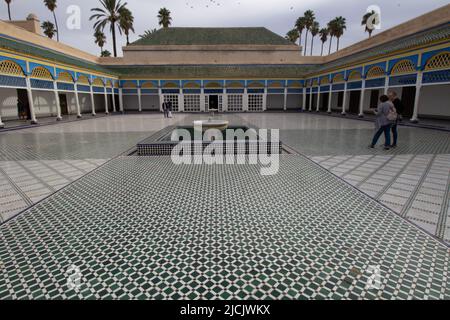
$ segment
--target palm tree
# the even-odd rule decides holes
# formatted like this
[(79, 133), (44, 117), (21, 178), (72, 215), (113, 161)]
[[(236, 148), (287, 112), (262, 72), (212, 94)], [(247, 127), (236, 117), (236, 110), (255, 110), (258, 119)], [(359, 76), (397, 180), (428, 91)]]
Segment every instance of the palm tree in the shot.
[(313, 55), (313, 51), (314, 37), (319, 33), (320, 29), (319, 23), (316, 21), (315, 20), (310, 29), (310, 31), (312, 36), (311, 43), (311, 51), (310, 55), (312, 56)]
[(321, 28), (319, 32), (320, 39), (322, 43), (321, 48), (321, 56), (323, 56), (323, 52), (324, 44), (327, 40), (328, 39), (329, 31), (327, 28)]
[(336, 29), (335, 36), (337, 39), (337, 52), (339, 49), (339, 43), (340, 37), (344, 34), (344, 30), (346, 30), (346, 18), (340, 16), (335, 18), (336, 22)]
[(328, 21), (327, 27), (329, 31), (330, 38), (329, 49), (329, 53), (328, 53), (330, 56), (331, 52), (332, 44), (332, 40), (336, 33), (336, 20), (334, 19), (329, 22)]
[(129, 38), (130, 31), (134, 33), (135, 32), (133, 24), (134, 22), (134, 18), (131, 11), (125, 7), (120, 11), (120, 16), (119, 23), (120, 29), (123, 31), (126, 36), (127, 41), (127, 45), (130, 45)]
[(369, 18), (376, 14), (376, 12), (372, 10), (371, 12), (367, 12), (367, 13), (363, 15), (361, 25), (364, 26), (365, 26), (365, 32), (368, 32), (369, 34), (369, 38), (371, 37), (373, 30), (373, 28), (369, 28), (368, 26)]
[(42, 30), (43, 28), (43, 32), (48, 38), (52, 39), (56, 32), (55, 26), (52, 22), (48, 21), (44, 21), (41, 25)]
[(47, 8), (53, 13), (54, 21), (56, 26), (56, 30), (57, 40), (59, 43), (59, 29), (57, 20), (56, 16), (55, 11), (57, 7), (57, 1), (55, 0), (44, 0), (44, 3)]
[(107, 51), (109, 50), (105, 50), (101, 52), (101, 57), (109, 57), (111, 56), (111, 52)]
[(299, 35), (299, 45), (301, 49), (301, 41), (302, 33), (305, 28), (305, 22), (306, 24), (305, 17), (299, 17), (296, 22), (295, 25), (296, 29), (297, 28)]
[(101, 53), (102, 55), (104, 45), (106, 44), (106, 35), (100, 30), (96, 30), (94, 34), (95, 42), (100, 48), (101, 49)]
[(171, 13), (168, 9), (164, 8), (161, 8), (158, 13), (158, 18), (160, 27), (161, 26), (163, 26), (163, 28), (168, 28), (171, 24), (172, 19), (170, 15)]
[(306, 33), (305, 42), (304, 55), (306, 55), (307, 46), (308, 32), (313, 24), (315, 20), (315, 15), (313, 11), (312, 10), (308, 10), (304, 13), (305, 25)]
[(285, 37), (288, 40), (294, 44), (296, 44), (297, 39), (298, 41), (299, 35), (298, 30), (294, 28), (295, 29), (291, 29), (293, 30), (288, 31)]
[(6, 4), (7, 2), (8, 12), (9, 19), (10, 21), (12, 20), (11, 17), (10, 4), (12, 0), (5, 0)]
[(153, 29), (145, 30), (143, 34), (138, 36), (141, 38), (145, 38), (149, 37), (154, 34), (157, 30), (156, 28)]
[[(120, 11), (125, 7), (127, 3), (122, 4), (121, 0), (100, 0), (101, 5), (102, 3), (103, 8), (94, 8), (90, 10), (95, 13), (90, 18), (90, 20), (96, 19), (94, 26), (94, 28), (103, 31), (105, 27), (109, 24), (112, 35), (113, 40), (113, 44), (114, 56), (117, 57), (116, 34), (116, 23), (118, 23), (120, 19)], [(120, 33), (120, 27), (119, 30)]]

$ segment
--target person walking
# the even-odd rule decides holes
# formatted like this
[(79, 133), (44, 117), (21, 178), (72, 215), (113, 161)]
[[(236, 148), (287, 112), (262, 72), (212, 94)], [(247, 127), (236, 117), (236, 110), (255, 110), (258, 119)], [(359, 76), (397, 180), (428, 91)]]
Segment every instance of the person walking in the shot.
[(376, 116), (375, 125), (376, 131), (371, 143), (370, 148), (374, 148), (377, 143), (380, 136), (384, 133), (385, 138), (385, 142), (384, 149), (389, 151), (390, 147), (390, 132), (392, 124), (392, 121), (388, 119), (389, 114), (393, 111), (394, 108), (387, 95), (382, 95), (380, 98), (380, 103), (376, 111), (374, 111)]
[(396, 148), (397, 147), (398, 135), (398, 125), (402, 120), (402, 115), (404, 110), (402, 102), (398, 97), (396, 92), (392, 90), (388, 92), (388, 95), (389, 99), (392, 103), (397, 113), (397, 117), (392, 124), (391, 130), (392, 132), (393, 138), (393, 142), (391, 146), (392, 148)]

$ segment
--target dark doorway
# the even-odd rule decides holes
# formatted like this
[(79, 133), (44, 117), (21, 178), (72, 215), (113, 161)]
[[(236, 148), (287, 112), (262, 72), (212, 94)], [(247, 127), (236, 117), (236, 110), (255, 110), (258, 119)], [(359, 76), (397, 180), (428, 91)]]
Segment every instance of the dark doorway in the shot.
[(349, 109), (349, 113), (354, 114), (358, 114), (359, 112), (359, 108), (361, 92), (359, 91), (350, 91)]
[(31, 120), (31, 115), (29, 102), (28, 97), (27, 90), (23, 89), (17, 89), (17, 98), (18, 96), (17, 103), (18, 113), (19, 119), (27, 120)]
[(321, 111), (325, 111), (325, 113), (328, 109), (328, 105), (329, 93), (322, 93), (321, 96), (321, 104), (320, 109)]
[(67, 98), (66, 94), (59, 94), (59, 96), (61, 112), (62, 115), (69, 115), (68, 105), (67, 102)]
[(379, 96), (379, 90), (371, 90), (370, 97), (370, 108), (377, 108), (378, 104)]
[(109, 112), (114, 112), (113, 101), (113, 97), (112, 95), (108, 95), (108, 108)]
[(338, 109), (342, 109), (344, 97), (344, 92), (340, 91), (339, 93), (338, 91), (338, 99), (337, 106), (340, 108)]
[(403, 87), (402, 90), (402, 94), (401, 98), (403, 106), (403, 116), (411, 118), (413, 114), (415, 98), (416, 91), (416, 87)]
[(307, 94), (306, 97), (306, 103), (305, 101), (306, 105), (304, 107), (305, 110), (308, 110), (309, 109), (309, 105), (311, 96), (311, 94)]
[(218, 104), (219, 100), (217, 95), (210, 95), (209, 98), (209, 110), (211, 111), (216, 110), (214, 111), (218, 111)]

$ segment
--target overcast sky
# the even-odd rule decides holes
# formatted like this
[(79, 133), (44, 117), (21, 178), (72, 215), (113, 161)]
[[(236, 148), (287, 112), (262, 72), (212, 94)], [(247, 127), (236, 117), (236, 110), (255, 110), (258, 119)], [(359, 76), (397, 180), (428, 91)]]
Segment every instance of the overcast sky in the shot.
[[(131, 35), (131, 41), (135, 40), (145, 30), (158, 27), (157, 14), (159, 8), (166, 7), (171, 11), (173, 20), (172, 26), (177, 27), (189, 26), (216, 27), (263, 26), (283, 36), (292, 28), (297, 17), (301, 16), (305, 10), (311, 9), (315, 12), (317, 21), (323, 26), (332, 18), (341, 15), (347, 19), (347, 30), (341, 40), (341, 48), (349, 45), (367, 37), (360, 23), (362, 16), (369, 5), (378, 5), (381, 9), (382, 29), (374, 32), (379, 32), (449, 3), (450, 0), (311, 0), (167, 0), (127, 0), (129, 8), (135, 16), (135, 26), (136, 34)], [(100, 5), (99, 0), (58, 0), (57, 16), (59, 20), (61, 41), (94, 54), (99, 54), (99, 49), (94, 43), (92, 26), (93, 22), (89, 21), (90, 9)], [(41, 0), (13, 0), (11, 4), (12, 19), (23, 19), (30, 13), (35, 13), (41, 21), (48, 20), (54, 21), (51, 14)], [(69, 5), (80, 5), (82, 25), (80, 30), (69, 30), (66, 26), (67, 16), (66, 11)], [(0, 19), (7, 19), (6, 2), (0, 1), (2, 6)], [(112, 52), (112, 40), (107, 29), (108, 42), (105, 48)], [(125, 45), (125, 38), (118, 35), (119, 52), (121, 56), (121, 46)], [(320, 54), (320, 42), (316, 37), (314, 54)]]

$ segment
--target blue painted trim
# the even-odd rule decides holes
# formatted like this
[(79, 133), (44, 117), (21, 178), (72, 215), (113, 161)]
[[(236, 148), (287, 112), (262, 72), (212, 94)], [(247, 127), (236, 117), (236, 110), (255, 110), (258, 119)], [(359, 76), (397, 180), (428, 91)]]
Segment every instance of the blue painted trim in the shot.
[(366, 88), (370, 88), (383, 87), (385, 86), (386, 79), (384, 76), (383, 78), (379, 78), (366, 80), (365, 85)]
[(284, 94), (284, 91), (286, 90), (282, 89), (278, 89), (272, 88), (274, 89), (269, 88), (268, 90), (267, 88), (267, 92), (270, 94)]

